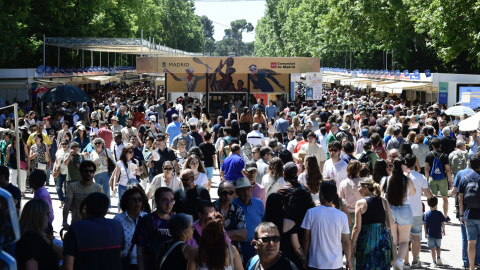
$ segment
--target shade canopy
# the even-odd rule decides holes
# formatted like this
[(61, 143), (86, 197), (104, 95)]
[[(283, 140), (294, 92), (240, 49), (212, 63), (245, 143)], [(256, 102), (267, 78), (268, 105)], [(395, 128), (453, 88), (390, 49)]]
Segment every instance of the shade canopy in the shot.
[(479, 129), (480, 117), (480, 112), (464, 120), (460, 121), (459, 126), (459, 130), (462, 131), (469, 131), (476, 130), (478, 127)]
[(449, 108), (444, 112), (448, 115), (457, 116), (464, 116), (465, 114), (469, 116), (471, 116), (475, 114), (475, 113), (471, 108), (463, 106), (454, 106)]
[(92, 102), (89, 96), (81, 89), (77, 87), (73, 86), (65, 85), (53, 88), (47, 92), (45, 94), (41, 99), (41, 102), (50, 102), (54, 103), (69, 102)]

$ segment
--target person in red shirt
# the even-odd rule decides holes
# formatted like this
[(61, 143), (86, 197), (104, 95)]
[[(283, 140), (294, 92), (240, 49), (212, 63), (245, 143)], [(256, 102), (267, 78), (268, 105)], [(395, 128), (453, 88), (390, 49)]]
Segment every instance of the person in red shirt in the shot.
[(105, 122), (103, 121), (102, 120), (99, 124), (99, 128), (100, 127), (97, 133), (99, 137), (103, 139), (105, 142), (105, 144), (107, 147), (112, 144), (111, 143), (113, 139), (113, 134), (111, 130), (107, 127)]
[(300, 150), (303, 145), (308, 143), (308, 135), (311, 131), (312, 130), (307, 128), (305, 129), (304, 129), (302, 134), (303, 138), (303, 140), (299, 142), (298, 142), (293, 151), (293, 153), (298, 153), (296, 152), (300, 151)]

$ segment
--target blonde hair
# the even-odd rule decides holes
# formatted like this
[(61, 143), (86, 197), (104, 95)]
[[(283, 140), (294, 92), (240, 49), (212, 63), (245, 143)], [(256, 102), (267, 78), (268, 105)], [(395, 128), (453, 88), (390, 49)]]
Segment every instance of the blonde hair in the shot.
[(44, 237), (45, 237), (44, 229), (46, 228), (48, 221), (50, 215), (51, 215), (48, 203), (41, 199), (33, 199), (28, 201), (23, 208), (19, 221), (20, 228), (22, 237), (26, 233), (32, 231)]
[(292, 119), (292, 126), (294, 127), (301, 126), (300, 121), (298, 116), (294, 116)]
[(390, 126), (386, 129), (385, 134), (386, 135), (391, 135), (392, 137), (393, 133), (393, 126)]
[(375, 182), (372, 178), (368, 177), (369, 178), (362, 178), (359, 183), (362, 187), (363, 186), (367, 187), (369, 191), (373, 193), (376, 197), (380, 197), (381, 193), (381, 189), (379, 184)]

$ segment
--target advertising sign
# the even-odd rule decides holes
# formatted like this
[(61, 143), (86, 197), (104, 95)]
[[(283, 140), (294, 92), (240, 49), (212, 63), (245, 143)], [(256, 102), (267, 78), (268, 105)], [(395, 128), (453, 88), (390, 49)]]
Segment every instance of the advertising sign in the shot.
[(448, 82), (439, 82), (438, 93), (439, 94), (438, 101), (441, 104), (447, 104), (448, 102)]
[(311, 72), (313, 73), (308, 72), (307, 74), (306, 72), (306, 80), (305, 99), (308, 100), (320, 100), (322, 97), (322, 88), (323, 74), (319, 72)]

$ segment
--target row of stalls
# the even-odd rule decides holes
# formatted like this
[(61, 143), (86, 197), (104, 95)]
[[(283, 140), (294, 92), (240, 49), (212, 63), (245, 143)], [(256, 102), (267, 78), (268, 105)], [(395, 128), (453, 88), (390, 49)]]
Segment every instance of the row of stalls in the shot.
[(438, 98), (438, 87), (434, 87), (431, 79), (426, 78), (423, 80), (413, 81), (390, 79), (355, 78), (351, 76), (342, 76), (334, 74), (325, 73), (323, 76), (323, 83), (330, 88), (338, 86), (343, 86), (355, 90), (360, 90), (366, 93), (374, 92), (378, 94), (389, 95), (394, 95), (411, 100), (418, 100), (426, 102), (437, 102)]

